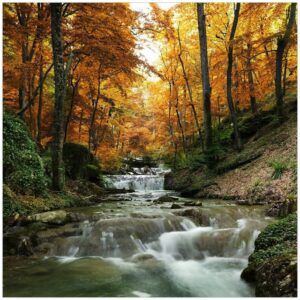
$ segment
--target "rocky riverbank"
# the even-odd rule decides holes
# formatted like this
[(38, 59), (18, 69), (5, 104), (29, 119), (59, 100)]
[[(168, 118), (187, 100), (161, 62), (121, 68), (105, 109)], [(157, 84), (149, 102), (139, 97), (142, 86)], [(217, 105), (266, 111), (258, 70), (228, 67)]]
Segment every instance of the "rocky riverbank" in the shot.
[(179, 191), (182, 197), (192, 197), (199, 200), (207, 198), (234, 200), (236, 204), (249, 206), (258, 205), (262, 206), (267, 216), (280, 218), (288, 216), (285, 220), (276, 222), (261, 233), (255, 243), (255, 251), (249, 258), (249, 264), (242, 274), (242, 278), (255, 284), (257, 296), (292, 297), (297, 296), (297, 278), (296, 215), (291, 213), (297, 211), (297, 165), (296, 161), (297, 153), (297, 118), (295, 110), (291, 109), (288, 114), (288, 119), (282, 124), (275, 126), (272, 122), (260, 128), (248, 139), (240, 153), (229, 154), (211, 169), (201, 167), (193, 170), (185, 168), (166, 175), (165, 188)]
[(255, 242), (255, 251), (250, 255), (248, 267), (242, 272), (241, 277), (246, 281), (255, 283), (256, 291), (256, 296), (261, 297), (297, 297), (297, 218), (296, 214), (292, 214), (287, 217), (268, 226), (258, 237)]

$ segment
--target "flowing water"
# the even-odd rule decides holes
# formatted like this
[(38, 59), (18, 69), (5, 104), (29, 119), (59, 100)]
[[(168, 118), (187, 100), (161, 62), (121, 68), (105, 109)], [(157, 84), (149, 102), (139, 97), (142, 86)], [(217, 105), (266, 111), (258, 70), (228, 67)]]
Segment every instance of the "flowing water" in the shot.
[[(163, 191), (163, 172), (159, 169), (149, 175), (117, 175), (108, 177), (109, 184), (119, 188), (136, 189), (134, 193), (110, 196), (110, 201), (94, 207), (69, 209), (74, 212), (82, 212), (88, 215), (98, 215), (98, 221), (84, 221), (77, 225), (81, 228), (81, 235), (67, 235), (53, 240), (51, 250), (46, 256), (33, 258), (11, 257), (4, 258), (4, 296), (66, 296), (115, 297), (121, 296), (132, 297), (249, 297), (254, 296), (253, 288), (240, 279), (241, 270), (246, 267), (249, 254), (253, 251), (255, 238), (270, 220), (264, 217), (263, 208), (236, 206), (233, 202), (208, 200), (203, 202), (203, 206), (195, 209), (201, 212), (201, 225), (186, 216), (185, 211), (192, 208), (170, 209), (171, 203), (155, 204), (151, 201), (165, 194), (177, 195), (173, 192)], [(176, 201), (183, 205), (186, 200), (180, 198)]]

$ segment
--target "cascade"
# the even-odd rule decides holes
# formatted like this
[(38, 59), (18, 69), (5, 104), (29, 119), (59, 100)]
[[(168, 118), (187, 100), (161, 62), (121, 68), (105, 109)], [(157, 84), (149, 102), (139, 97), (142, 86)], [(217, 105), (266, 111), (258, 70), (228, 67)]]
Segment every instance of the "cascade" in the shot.
[[(134, 170), (136, 174), (105, 176), (108, 186), (121, 189), (135, 189), (134, 193), (125, 194), (134, 201), (122, 201), (123, 195), (110, 195), (118, 200), (106, 204), (108, 208), (105, 213), (105, 204), (92, 208), (103, 216), (96, 221), (85, 221), (78, 224), (81, 229), (81, 235), (67, 235), (53, 239), (51, 248), (43, 259), (23, 268), (17, 267), (19, 277), (26, 278), (26, 282), (19, 283), (18, 290), (28, 296), (53, 296), (53, 285), (57, 285), (57, 296), (65, 296), (79, 295), (74, 286), (83, 281), (84, 286), (78, 289), (82, 292), (81, 296), (119, 296), (192, 297), (245, 297), (254, 296), (253, 288), (240, 279), (241, 271), (246, 267), (248, 256), (252, 253), (256, 237), (269, 221), (260, 212), (259, 208), (235, 206), (224, 201), (220, 203), (209, 200), (199, 209), (203, 217), (202, 224), (197, 224), (189, 218), (174, 214), (174, 210), (165, 208), (172, 203), (154, 204), (153, 200), (170, 192), (164, 191), (164, 174), (169, 171), (162, 168), (152, 168), (147, 175), (142, 167)], [(34, 275), (40, 270), (49, 269), (49, 275), (44, 274), (41, 281)], [(32, 279), (29, 292), (27, 281)], [(19, 275), (26, 270), (26, 276)], [(12, 282), (12, 291), (16, 282)], [(60, 282), (64, 282), (65, 286), (60, 286)], [(44, 236), (48, 236), (47, 231)]]
[(156, 168), (134, 168), (135, 174), (117, 175), (110, 175), (104, 176), (108, 187), (112, 188), (132, 190), (141, 191), (145, 191), (164, 190), (164, 175), (171, 170), (169, 170), (162, 167)]

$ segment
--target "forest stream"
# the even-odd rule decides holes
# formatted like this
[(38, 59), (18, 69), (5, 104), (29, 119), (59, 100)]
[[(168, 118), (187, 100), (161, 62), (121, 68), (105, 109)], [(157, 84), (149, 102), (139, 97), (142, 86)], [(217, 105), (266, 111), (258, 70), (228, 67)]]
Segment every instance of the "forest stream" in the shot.
[[(135, 189), (134, 193), (109, 195), (108, 201), (96, 206), (69, 209), (69, 211), (97, 215), (99, 220), (91, 221), (86, 220), (72, 226), (82, 227), (82, 234), (55, 238), (51, 255), (42, 257), (10, 257), (4, 259), (4, 296), (61, 296), (144, 297), (150, 296), (155, 297), (245, 297), (254, 296), (254, 288), (239, 278), (241, 273), (247, 265), (247, 259), (254, 249), (254, 242), (260, 231), (270, 222), (270, 218), (265, 217), (262, 206), (236, 206), (233, 202), (217, 200), (203, 200), (200, 209), (202, 217), (200, 227), (182, 213), (188, 209), (188, 204), (191, 199), (181, 198), (175, 192), (163, 190), (164, 174), (163, 169), (155, 169), (154, 175), (113, 175), (106, 177), (111, 185), (118, 188), (126, 188)], [(158, 203), (153, 201), (164, 195), (179, 197), (176, 203), (180, 205), (178, 209), (171, 209), (171, 203)]]

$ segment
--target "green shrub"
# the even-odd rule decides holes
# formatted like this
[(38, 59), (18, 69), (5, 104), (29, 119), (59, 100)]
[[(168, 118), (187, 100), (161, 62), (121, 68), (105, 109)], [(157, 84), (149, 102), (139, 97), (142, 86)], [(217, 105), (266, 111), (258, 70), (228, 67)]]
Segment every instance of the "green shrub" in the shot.
[(38, 154), (36, 145), (30, 136), (30, 134), (24, 122), (17, 117), (10, 113), (4, 112), (3, 119), (3, 160), (4, 180), (14, 191), (24, 194), (31, 194), (38, 195), (45, 194), (47, 186), (47, 183), (42, 160)]
[(288, 168), (289, 166), (288, 162), (284, 160), (274, 160), (269, 162), (269, 166), (273, 168), (273, 172), (272, 177), (274, 179), (279, 179)]
[(214, 136), (217, 137), (218, 142), (222, 145), (227, 146), (232, 145), (232, 138), (233, 130), (231, 126), (226, 126), (228, 127), (220, 127), (219, 129), (215, 130), (214, 131)]
[(17, 197), (14, 192), (10, 189), (8, 185), (4, 184), (3, 185), (3, 217), (8, 217), (16, 214), (17, 213), (24, 213), (24, 208), (18, 203), (17, 198)]
[(225, 152), (221, 144), (214, 144), (203, 154), (203, 158), (204, 164), (205, 164), (209, 167), (213, 167), (225, 156)]
[(179, 169), (184, 168), (188, 168), (192, 170), (195, 170), (205, 165), (205, 157), (203, 153), (200, 149), (194, 149), (192, 150), (186, 154), (181, 153), (178, 155), (177, 164), (177, 168)]

